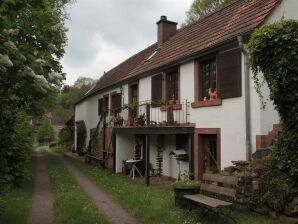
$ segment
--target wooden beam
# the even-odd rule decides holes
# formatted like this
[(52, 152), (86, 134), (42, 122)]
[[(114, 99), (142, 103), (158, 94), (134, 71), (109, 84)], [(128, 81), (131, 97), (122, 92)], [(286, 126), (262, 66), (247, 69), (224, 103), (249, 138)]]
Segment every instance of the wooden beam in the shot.
[(236, 189), (229, 188), (218, 186), (212, 184), (208, 184), (202, 183), (200, 186), (200, 190), (202, 191), (215, 193), (216, 194), (225, 195), (231, 197), (235, 197), (236, 193)]
[(229, 176), (223, 176), (219, 174), (203, 174), (203, 180), (211, 182), (218, 182), (231, 185), (235, 185), (236, 186), (238, 182), (238, 178), (237, 177)]
[(146, 150), (145, 165), (145, 182), (146, 186), (149, 186), (150, 182), (150, 176), (149, 178), (150, 172), (149, 174), (150, 170), (149, 168), (150, 164), (150, 135), (146, 135)]
[(162, 127), (115, 127), (113, 128), (113, 132), (119, 134), (123, 133), (124, 134), (190, 134), (194, 133), (194, 127), (176, 127), (164, 126)]

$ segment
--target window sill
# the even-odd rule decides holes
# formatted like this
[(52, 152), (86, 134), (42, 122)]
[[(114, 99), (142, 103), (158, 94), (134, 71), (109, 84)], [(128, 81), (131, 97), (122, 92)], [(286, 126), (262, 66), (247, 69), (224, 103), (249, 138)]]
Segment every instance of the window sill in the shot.
[(171, 106), (173, 110), (182, 110), (182, 104), (174, 104), (170, 105), (162, 106), (160, 108), (161, 111), (167, 111)]
[(193, 102), (191, 105), (192, 108), (209, 107), (210, 106), (218, 106), (222, 105), (222, 100), (220, 99), (214, 99), (216, 100), (211, 100), (201, 101)]

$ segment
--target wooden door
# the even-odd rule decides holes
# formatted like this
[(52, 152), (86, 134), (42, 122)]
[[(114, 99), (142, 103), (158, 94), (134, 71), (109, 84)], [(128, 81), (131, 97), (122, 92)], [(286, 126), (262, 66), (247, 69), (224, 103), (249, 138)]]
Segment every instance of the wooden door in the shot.
[(204, 172), (209, 171), (216, 172), (218, 171), (217, 166), (218, 162), (217, 153), (217, 136), (215, 135), (204, 135), (202, 139), (203, 153), (203, 170)]

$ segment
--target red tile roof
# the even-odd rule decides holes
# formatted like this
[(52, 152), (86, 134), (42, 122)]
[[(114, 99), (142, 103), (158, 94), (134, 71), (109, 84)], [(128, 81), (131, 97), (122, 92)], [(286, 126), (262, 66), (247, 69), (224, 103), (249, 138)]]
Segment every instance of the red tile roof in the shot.
[(237, 0), (237, 1), (226, 7), (201, 19), (194, 23), (180, 29), (164, 43), (158, 53), (153, 58), (148, 61), (145, 60), (154, 52), (157, 47), (157, 43), (152, 45), (146, 49), (128, 59), (119, 65), (109, 71), (99, 80), (97, 84), (85, 97), (87, 97), (107, 87), (127, 79), (158, 68), (169, 63), (173, 62), (199, 52), (205, 49), (213, 46), (223, 41), (236, 37), (241, 34), (251, 31), (263, 24), (280, 0)]

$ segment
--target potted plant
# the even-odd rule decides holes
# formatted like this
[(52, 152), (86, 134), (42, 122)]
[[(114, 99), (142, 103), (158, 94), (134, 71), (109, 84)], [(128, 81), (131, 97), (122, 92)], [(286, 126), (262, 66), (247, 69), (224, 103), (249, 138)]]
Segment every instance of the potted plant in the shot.
[(174, 184), (175, 203), (175, 205), (178, 205), (183, 206), (187, 204), (183, 198), (184, 195), (196, 194), (199, 193), (200, 189), (200, 182), (196, 180), (192, 180), (191, 177), (192, 175), (188, 172), (185, 171), (181, 176), (181, 179), (176, 181)]
[(113, 118), (112, 116), (111, 122), (113, 123), (113, 126), (122, 126), (123, 124), (124, 119), (123, 118), (120, 114), (116, 114)]
[(145, 118), (145, 114), (141, 114), (143, 115), (139, 115), (135, 117), (134, 122), (135, 120), (135, 125), (138, 126), (144, 126), (145, 124), (146, 119)]

